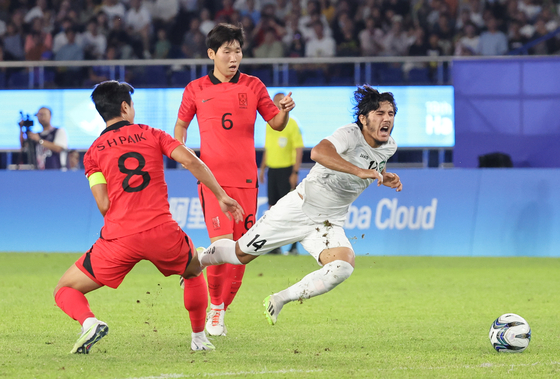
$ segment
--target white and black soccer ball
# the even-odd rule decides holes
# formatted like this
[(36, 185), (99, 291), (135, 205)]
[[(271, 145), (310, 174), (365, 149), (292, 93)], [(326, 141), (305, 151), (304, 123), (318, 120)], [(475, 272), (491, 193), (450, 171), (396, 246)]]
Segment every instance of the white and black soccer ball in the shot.
[(526, 320), (517, 314), (508, 313), (502, 315), (495, 320), (490, 328), (489, 335), (490, 341), (494, 349), (499, 352), (522, 352), (528, 347), (531, 337), (531, 329)]

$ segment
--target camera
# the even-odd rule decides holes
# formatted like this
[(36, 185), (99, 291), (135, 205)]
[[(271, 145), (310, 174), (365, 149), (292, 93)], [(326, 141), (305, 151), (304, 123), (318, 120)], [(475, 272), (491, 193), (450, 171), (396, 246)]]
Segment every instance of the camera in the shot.
[(32, 120), (31, 119), (29, 114), (28, 113), (25, 117), (22, 111), (20, 111), (21, 121), (21, 128), (24, 133), (27, 133), (34, 124), (34, 121)]

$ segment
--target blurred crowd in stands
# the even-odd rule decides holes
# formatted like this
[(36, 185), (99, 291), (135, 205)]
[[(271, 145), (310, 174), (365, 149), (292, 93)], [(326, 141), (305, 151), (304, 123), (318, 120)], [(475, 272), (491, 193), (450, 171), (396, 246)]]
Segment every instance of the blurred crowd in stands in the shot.
[[(0, 0), (0, 60), (63, 60), (206, 58), (205, 36), (216, 23), (241, 23), (245, 31), (244, 57), (269, 58), (293, 57), (416, 56), (442, 56), (503, 55), (558, 29), (560, 3), (548, 0), (269, 0)], [(554, 36), (530, 48), (527, 53), (538, 55), (557, 54), (560, 49), (559, 37)], [(105, 77), (102, 67), (97, 70), (90, 69), (87, 75), (92, 82)], [(63, 73), (72, 79), (72, 67)]]

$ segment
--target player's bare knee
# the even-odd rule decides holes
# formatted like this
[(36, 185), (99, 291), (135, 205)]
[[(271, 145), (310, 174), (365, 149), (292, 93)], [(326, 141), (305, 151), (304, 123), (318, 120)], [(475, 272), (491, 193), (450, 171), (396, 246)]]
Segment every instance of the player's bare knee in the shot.
[(248, 264), (250, 262), (258, 256), (254, 255), (253, 255), (245, 253), (241, 250), (238, 242), (237, 241), (235, 248), (236, 255), (240, 262), (244, 265)]

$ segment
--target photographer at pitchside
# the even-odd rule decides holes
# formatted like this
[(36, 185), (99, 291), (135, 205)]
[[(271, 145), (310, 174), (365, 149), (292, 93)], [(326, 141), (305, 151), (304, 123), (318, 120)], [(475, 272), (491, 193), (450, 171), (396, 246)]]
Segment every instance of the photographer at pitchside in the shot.
[(28, 163), (33, 164), (36, 169), (60, 169), (66, 166), (66, 152), (68, 145), (66, 131), (62, 128), (57, 128), (51, 125), (52, 111), (47, 107), (41, 107), (35, 115), (43, 129), (40, 133), (36, 133), (29, 131), (33, 121), (23, 119), (19, 122), (20, 130), (20, 142), (23, 150), (27, 150), (29, 159)]

